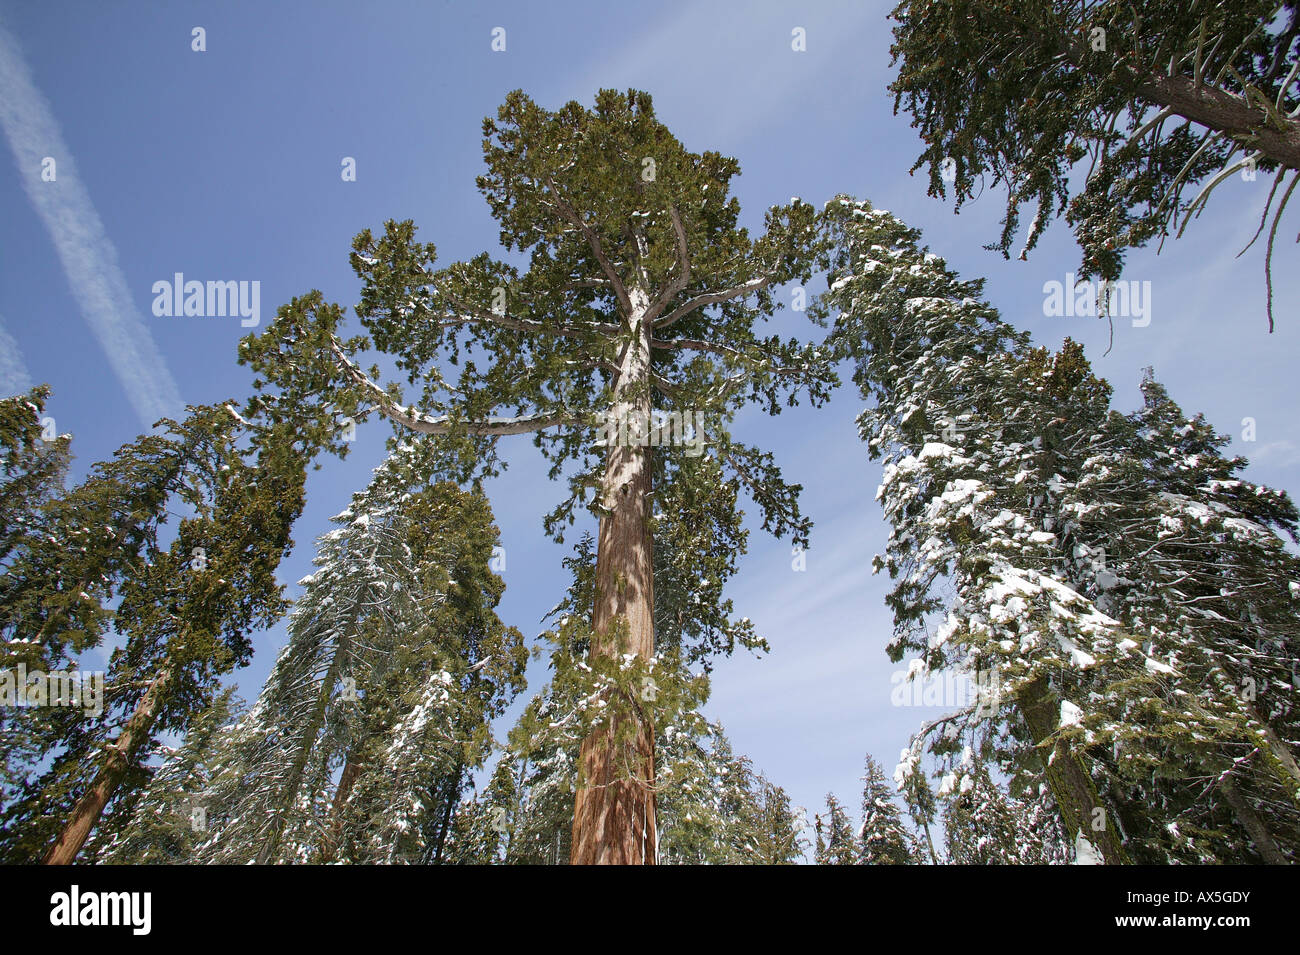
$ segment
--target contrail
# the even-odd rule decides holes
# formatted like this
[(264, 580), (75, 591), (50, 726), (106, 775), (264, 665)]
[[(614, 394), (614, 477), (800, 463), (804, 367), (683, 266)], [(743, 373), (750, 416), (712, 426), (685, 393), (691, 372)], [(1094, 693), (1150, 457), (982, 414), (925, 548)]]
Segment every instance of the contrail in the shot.
[[(72, 158), (48, 103), (36, 85), (15, 37), (0, 23), (0, 124), (14, 155), (25, 190), (50, 235), (76, 301), (138, 416), (147, 429), (162, 416), (180, 417), (183, 407), (179, 389), (150, 333), (132, 303), (132, 297), (113, 246), (84, 186), (77, 177)], [(57, 161), (57, 182), (44, 182), (41, 178), (42, 158), (49, 156)]]
[(6, 329), (2, 316), (0, 316), (0, 397), (8, 397), (28, 391), (32, 386), (32, 380), (23, 360), (18, 344)]

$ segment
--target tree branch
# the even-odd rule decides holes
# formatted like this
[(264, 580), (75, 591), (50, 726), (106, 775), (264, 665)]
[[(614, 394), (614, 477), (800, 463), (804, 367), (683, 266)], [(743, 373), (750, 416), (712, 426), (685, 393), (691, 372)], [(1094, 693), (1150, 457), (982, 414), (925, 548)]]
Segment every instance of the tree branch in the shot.
[[(438, 435), (451, 433), (457, 429), (457, 424), (449, 415), (429, 416), (412, 408), (404, 409), (347, 357), (337, 339), (332, 337), (331, 349), (339, 366), (355, 384), (368, 391), (373, 397), (376, 409), (387, 418), (412, 430), (423, 434)], [(544, 414), (516, 417), (490, 417), (476, 421), (459, 422), (459, 427), (469, 434), (496, 436), (536, 432), (554, 426), (581, 424), (579, 417), (567, 412), (559, 414)]]
[(738, 298), (743, 298), (770, 285), (775, 276), (765, 274), (759, 277), (725, 290), (700, 294), (690, 299), (663, 318), (656, 321), (652, 327), (657, 330), (669, 327), (686, 315), (702, 307)]
[(629, 316), (632, 312), (631, 303), (623, 281), (604, 252), (600, 239), (563, 197), (552, 178), (548, 174), (546, 183), (555, 199), (557, 209), (564, 218), (580, 230), (592, 250), (593, 254), (610, 281), (619, 304)]
[(678, 272), (668, 283), (647, 312), (645, 321), (653, 323), (670, 301), (686, 287), (690, 279), (691, 270), (687, 237), (678, 212), (675, 205), (670, 204), (669, 211), (677, 244)]
[(580, 338), (588, 334), (589, 330), (607, 338), (612, 338), (620, 331), (619, 326), (609, 323), (594, 323), (586, 328), (581, 328), (565, 325), (554, 326), (534, 320), (520, 319), (467, 305), (453, 299), (454, 306), (466, 315), (449, 314), (435, 319), (441, 324), (452, 325), (488, 323), (515, 331), (552, 335), (561, 337)]

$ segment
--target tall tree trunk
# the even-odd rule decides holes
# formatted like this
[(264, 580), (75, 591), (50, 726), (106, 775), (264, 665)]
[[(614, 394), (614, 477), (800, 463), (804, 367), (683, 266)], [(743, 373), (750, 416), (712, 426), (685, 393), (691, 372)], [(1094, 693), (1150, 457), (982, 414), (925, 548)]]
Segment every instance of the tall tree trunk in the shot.
[(331, 806), (331, 823), (322, 848), (322, 861), (327, 864), (336, 861), (342, 843), (343, 827), (343, 810), (363, 766), (362, 758), (358, 753), (361, 744), (354, 742), (348, 753)]
[(1268, 865), (1287, 865), (1287, 861), (1261, 819), (1238, 789), (1232, 778), (1228, 775), (1223, 777), (1218, 788), (1223, 793), (1238, 819), (1246, 830), (1260, 855)]
[[(1099, 850), (1105, 864), (1125, 864), (1129, 861), (1111, 818), (1080, 758), (1066, 746), (1058, 742), (1050, 753), (1043, 756), (1046, 776), (1059, 810), (1063, 825), (1070, 840), (1076, 844), (1080, 833)], [(1058, 731), (1060, 715), (1060, 698), (1050, 688), (1045, 678), (1040, 678), (1027, 686), (1018, 699), (1020, 710), (1035, 746), (1039, 746)], [(1095, 819), (1101, 819), (1100, 829), (1093, 826)]]
[(441, 864), (447, 836), (453, 817), (455, 807), (461, 791), (464, 772), (463, 762), (458, 759), (453, 775), (449, 778), (447, 787), (443, 794), (444, 806), (439, 828), (433, 848), (431, 860), (433, 864)]
[[(650, 421), (649, 358), (650, 330), (643, 319), (649, 299), (641, 289), (633, 288), (629, 340), (621, 360), (609, 439), (600, 497), (604, 510), (599, 526), (591, 657), (615, 658), (627, 652), (645, 660), (654, 654), (652, 540), (649, 524), (652, 483), (652, 459), (648, 439), (635, 433), (643, 422), (648, 431)], [(573, 864), (651, 864), (655, 863), (654, 728), (648, 719), (640, 717), (638, 700), (611, 701), (608, 724), (592, 732), (582, 743), (579, 756), (580, 780), (575, 799), (571, 860)], [(613, 422), (627, 428), (615, 435)]]
[(47, 852), (42, 864), (53, 865), (72, 864), (128, 770), (136, 749), (148, 735), (174, 676), (171, 660), (166, 658), (117, 739), (108, 749), (107, 759), (97, 774), (89, 791), (79, 800), (59, 837)]

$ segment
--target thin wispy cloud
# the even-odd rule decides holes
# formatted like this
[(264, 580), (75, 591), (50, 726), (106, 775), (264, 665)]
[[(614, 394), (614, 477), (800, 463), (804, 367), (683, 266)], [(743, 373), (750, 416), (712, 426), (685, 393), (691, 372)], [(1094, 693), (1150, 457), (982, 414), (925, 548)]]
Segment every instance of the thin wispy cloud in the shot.
[[(554, 83), (542, 82), (540, 100), (549, 108), (557, 108), (556, 96), (571, 96), (588, 106), (598, 87), (646, 89), (653, 93), (657, 109), (688, 130), (694, 119), (715, 144), (742, 140), (776, 124), (789, 129), (789, 117), (798, 117), (828, 101), (826, 70), (860, 59), (863, 42), (885, 11), (863, 6), (819, 10), (815, 5), (795, 11), (786, 3), (733, 2), (721, 4), (683, 4), (674, 16), (659, 18), (577, 74), (570, 74), (557, 92)], [(720, 50), (763, 58), (763, 69), (757, 73), (736, 70), (731, 56), (720, 56)], [(794, 29), (802, 29), (807, 51), (793, 51)], [(841, 106), (853, 91), (844, 91), (838, 101)], [(883, 66), (874, 69), (883, 77)]]
[(9, 396), (25, 392), (31, 388), (32, 381), (16, 341), (6, 328), (2, 316), (0, 316), (0, 396)]
[[(148, 428), (162, 416), (177, 416), (183, 407), (179, 389), (150, 333), (135, 308), (114, 248), (84, 186), (77, 177), (72, 158), (47, 100), (38, 89), (15, 37), (0, 23), (0, 125), (12, 150), (26, 193), (48, 231), (78, 305), (142, 423)], [(41, 181), (42, 159), (55, 158), (57, 181)]]

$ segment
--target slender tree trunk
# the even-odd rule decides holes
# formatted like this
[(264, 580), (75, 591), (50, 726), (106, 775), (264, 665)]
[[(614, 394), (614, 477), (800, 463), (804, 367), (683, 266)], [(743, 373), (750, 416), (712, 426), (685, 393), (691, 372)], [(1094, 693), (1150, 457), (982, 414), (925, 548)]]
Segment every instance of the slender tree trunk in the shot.
[(96, 776), (89, 791), (79, 800), (59, 837), (46, 854), (43, 863), (49, 865), (63, 865), (72, 864), (128, 770), (136, 749), (148, 735), (173, 678), (172, 661), (166, 659), (115, 742), (108, 749), (107, 760)]
[(448, 831), (452, 821), (455, 805), (461, 791), (464, 768), (462, 763), (458, 760), (453, 775), (449, 780), (444, 795), (444, 808), (440, 825), (433, 849), (432, 860), (433, 864), (441, 864)]
[(927, 821), (923, 823), (923, 829), (926, 843), (930, 856), (932, 864), (936, 866), (940, 864), (934, 843), (929, 822)]
[[(645, 660), (654, 654), (652, 540), (649, 524), (652, 483), (651, 449), (635, 432), (642, 421), (648, 429), (651, 406), (649, 387), (649, 329), (643, 320), (648, 298), (641, 289), (633, 288), (629, 341), (621, 359), (613, 421), (628, 426), (621, 441), (611, 425), (601, 496), (604, 512), (599, 525), (591, 657), (615, 658), (627, 652)], [(571, 859), (573, 864), (653, 864), (655, 860), (654, 729), (649, 720), (638, 716), (639, 700), (611, 701), (609, 724), (592, 732), (580, 745), (580, 780), (575, 802)]]
[[(1058, 806), (1064, 828), (1074, 844), (1081, 832), (1087, 840), (1099, 849), (1105, 864), (1125, 864), (1129, 861), (1107, 810), (1100, 798), (1090, 776), (1078, 756), (1059, 742), (1050, 754), (1044, 755), (1045, 774)], [(1049, 687), (1045, 678), (1038, 678), (1021, 693), (1019, 700), (1020, 709), (1035, 746), (1040, 745), (1059, 729), (1060, 699)], [(1100, 821), (1100, 827), (1094, 827), (1094, 820)]]
[(1220, 783), (1219, 787), (1238, 819), (1246, 830), (1260, 855), (1268, 865), (1284, 865), (1288, 864), (1286, 859), (1271, 836), (1266, 826), (1238, 789), (1231, 776), (1224, 776)]
[(331, 806), (330, 814), (331, 822), (323, 848), (322, 861), (329, 863), (335, 861), (342, 844), (343, 822), (343, 809), (360, 774), (363, 766), (362, 760), (357, 751), (359, 744), (354, 743), (348, 754)]

